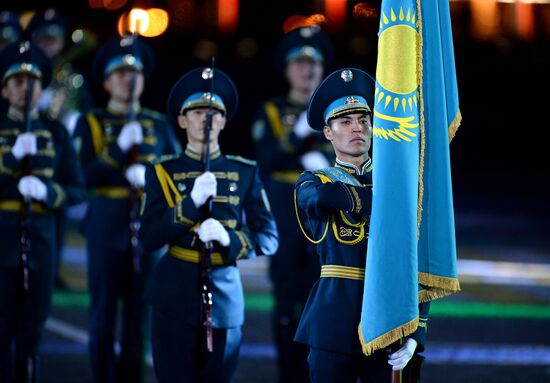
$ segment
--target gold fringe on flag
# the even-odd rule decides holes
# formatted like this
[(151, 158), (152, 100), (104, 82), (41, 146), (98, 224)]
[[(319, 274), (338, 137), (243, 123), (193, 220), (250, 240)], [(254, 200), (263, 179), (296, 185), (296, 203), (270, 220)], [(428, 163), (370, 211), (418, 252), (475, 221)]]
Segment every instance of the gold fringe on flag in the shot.
[(443, 298), (456, 293), (460, 291), (460, 281), (456, 278), (451, 278), (420, 272), (418, 274), (418, 282), (425, 289), (418, 292), (418, 302), (423, 303), (433, 301), (440, 298)]
[(417, 80), (419, 95), (419, 101), (420, 107), (419, 111), (420, 133), (420, 151), (419, 168), (418, 191), (417, 225), (417, 238), (420, 239), (420, 230), (422, 218), (424, 186), (423, 185), (424, 156), (425, 154), (425, 131), (424, 108), (424, 104), (422, 87), (423, 83), (423, 54), (422, 45), (423, 47), (422, 29), (421, 0), (417, 0), (417, 20), (418, 28), (417, 51)]
[(450, 144), (455, 135), (461, 123), (462, 118), (460, 110), (457, 113), (457, 114), (451, 123), (448, 130), (449, 140)]
[(459, 280), (455, 278), (444, 277), (422, 272), (418, 272), (419, 280), (419, 284), (423, 286), (423, 290), (419, 291), (419, 302), (422, 303), (442, 298), (458, 292), (461, 290)]
[(362, 350), (365, 355), (370, 355), (378, 349), (382, 349), (390, 345), (398, 340), (411, 334), (415, 332), (418, 327), (419, 323), (419, 318), (417, 317), (410, 321), (382, 335), (367, 343), (364, 339), (361, 327), (362, 327), (360, 322), (358, 329), (359, 338), (362, 346)]
[(426, 286), (437, 288), (450, 290), (455, 291), (460, 291), (460, 287), (458, 279), (454, 278), (445, 277), (431, 274), (423, 272), (419, 272), (418, 275), (420, 284)]

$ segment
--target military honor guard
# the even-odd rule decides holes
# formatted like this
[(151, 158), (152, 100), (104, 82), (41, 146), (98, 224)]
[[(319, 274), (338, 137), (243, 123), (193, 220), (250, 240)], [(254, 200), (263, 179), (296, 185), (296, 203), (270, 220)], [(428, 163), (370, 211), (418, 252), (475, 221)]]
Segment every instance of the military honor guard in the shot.
[(332, 148), (319, 131), (310, 128), (306, 119), (306, 108), (311, 95), (320, 82), (326, 69), (332, 63), (333, 47), (327, 35), (318, 27), (302, 27), (290, 31), (279, 41), (274, 55), (275, 67), (282, 71), (289, 88), (287, 95), (272, 98), (262, 103), (252, 130), (256, 158), (270, 199), (280, 235), (280, 246), (275, 256), (271, 258), (270, 273), (274, 288), (275, 305), (273, 315), (273, 327), (277, 352), (279, 383), (303, 382), (307, 380), (307, 346), (292, 342), (302, 310), (310, 290), (319, 275), (319, 265), (315, 255), (315, 248), (304, 238), (295, 234), (300, 231), (294, 217), (293, 198), (294, 184), (303, 171), (327, 167), (334, 159)]
[[(145, 42), (132, 36), (112, 39), (103, 45), (96, 54), (93, 64), (94, 75), (109, 95), (107, 108), (95, 110), (80, 117), (76, 127), (74, 141), (82, 166), (87, 189), (90, 197), (87, 212), (83, 223), (88, 259), (88, 280), (91, 297), (90, 336), (89, 346), (94, 382), (141, 382), (144, 352), (143, 338), (146, 307), (143, 297), (144, 283), (154, 262), (153, 247), (144, 252), (137, 237), (139, 226), (139, 199), (145, 184), (145, 164), (162, 156), (180, 152), (180, 146), (171, 125), (165, 116), (157, 112), (141, 107), (139, 99), (144, 89), (145, 80), (151, 74), (154, 57), (151, 49)], [(121, 319), (122, 327), (120, 356), (114, 355), (118, 304), (122, 303)]]
[(421, 303), (419, 308), (421, 325), (415, 332), (405, 339), (401, 348), (392, 353), (385, 350), (378, 350), (368, 357), (363, 354), (358, 333), (362, 305), (372, 194), (371, 158), (369, 152), (373, 133), (371, 120), (374, 94), (374, 80), (366, 73), (356, 68), (346, 68), (330, 74), (314, 92), (308, 107), (308, 121), (311, 127), (321, 131), (333, 147), (337, 158), (334, 166), (303, 173), (296, 183), (295, 192), (296, 211), (300, 227), (306, 238), (316, 245), (321, 267), (320, 277), (313, 287), (299, 325), (295, 340), (309, 346), (308, 363), (312, 382), (356, 382), (358, 378), (363, 382), (391, 382), (392, 369), (401, 370), (407, 366), (403, 381), (416, 382), (419, 366), (418, 352), (423, 350), (429, 307), (429, 303)]
[(154, 369), (159, 382), (231, 382), (237, 363), (241, 340), (241, 329), (244, 319), (244, 295), (236, 260), (274, 254), (278, 245), (278, 235), (267, 197), (259, 177), (255, 162), (236, 156), (222, 155), (218, 142), (218, 136), (237, 109), (238, 94), (232, 80), (220, 70), (211, 68), (197, 68), (182, 76), (172, 89), (168, 101), (169, 114), (186, 133), (188, 144), (183, 154), (165, 159), (147, 167), (142, 223), (140, 234), (146, 249), (154, 249), (164, 245), (170, 246), (155, 268), (148, 284), (145, 298), (153, 305), (152, 326), (152, 338)]
[(51, 79), (51, 62), (39, 48), (29, 42), (8, 44), (0, 53), (1, 96), (9, 105), (8, 112), (0, 116), (0, 261), (0, 379), (3, 383), (18, 382), (37, 382), (39, 378), (38, 371), (38, 349), (45, 322), (50, 310), (53, 284), (56, 244), (54, 213), (57, 209), (81, 202), (85, 197), (84, 185), (77, 158), (67, 132), (63, 126), (38, 114), (36, 106), (43, 88), (47, 87)]
[[(19, 15), (11, 11), (5, 10), (0, 13), (0, 51), (6, 46), (21, 39), (23, 33), (21, 25), (19, 21)], [(0, 98), (0, 115), (4, 115), (6, 112), (9, 106), (6, 100)]]
[[(63, 124), (72, 137), (79, 114), (86, 112), (91, 106), (91, 93), (83, 75), (75, 70), (73, 61), (82, 54), (83, 48), (77, 48), (77, 44), (73, 43), (71, 39), (72, 30), (68, 17), (58, 10), (51, 8), (36, 12), (33, 16), (25, 30), (27, 37), (43, 50), (52, 61), (53, 65), (51, 83), (43, 92), (38, 104), (39, 111)], [(60, 209), (56, 214), (56, 226), (58, 247), (56, 261), (56, 275), (54, 287), (58, 289), (68, 289), (67, 285), (61, 277), (60, 273), (67, 220), (66, 215), (78, 216), (81, 220), (85, 207), (85, 203), (69, 209)]]
[(6, 46), (11, 43), (16, 42), (20, 40), (23, 34), (21, 25), (19, 21), (19, 15), (11, 11), (5, 10), (0, 13), (0, 51)]
[(88, 33), (80, 29), (80, 35), (74, 35), (78, 38), (73, 42), (71, 37), (74, 27), (67, 16), (57, 9), (49, 8), (45, 10), (35, 13), (25, 31), (27, 36), (48, 55), (53, 64), (53, 74), (52, 83), (44, 92), (38, 105), (39, 109), (53, 118), (58, 120), (73, 134), (78, 116), (92, 108), (92, 97), (87, 78), (75, 68), (75, 61), (95, 46)]

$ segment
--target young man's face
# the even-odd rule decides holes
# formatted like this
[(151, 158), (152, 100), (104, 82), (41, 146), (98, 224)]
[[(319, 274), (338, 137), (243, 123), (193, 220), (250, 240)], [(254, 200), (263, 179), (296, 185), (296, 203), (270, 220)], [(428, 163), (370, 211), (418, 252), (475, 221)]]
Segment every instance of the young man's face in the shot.
[(323, 130), (326, 138), (331, 142), (337, 156), (341, 158), (345, 156), (359, 157), (367, 153), (371, 146), (372, 136), (371, 116), (364, 113), (354, 113), (344, 116), (335, 118), (329, 121), (329, 126), (325, 126)]
[[(144, 77), (142, 73), (130, 68), (123, 68), (111, 72), (105, 80), (103, 84), (105, 89), (113, 100), (124, 103), (128, 103), (134, 100), (139, 100), (144, 89)], [(133, 74), (135, 74), (135, 80), (133, 98), (131, 92), (131, 82)]]
[(61, 53), (64, 48), (65, 44), (65, 38), (61, 36), (41, 35), (34, 40), (35, 44), (39, 46), (46, 54), (50, 59), (54, 59)]
[[(187, 139), (189, 144), (199, 150), (205, 143), (205, 137), (208, 108), (198, 108), (186, 111), (184, 114), (178, 117), (178, 123), (180, 127), (186, 130)], [(220, 111), (213, 109), (212, 126), (210, 133), (210, 146), (217, 146), (219, 134), (225, 128), (226, 118)]]
[(20, 73), (22, 74), (16, 74), (8, 78), (2, 87), (2, 98), (6, 99), (11, 106), (20, 112), (23, 113), (25, 109), (25, 102), (26, 92), (30, 79), (33, 83), (33, 90), (31, 104), (31, 109), (34, 109), (40, 99), (42, 92), (41, 80), (27, 74)]
[(323, 68), (322, 64), (307, 58), (299, 58), (288, 63), (286, 67), (286, 77), (292, 89), (307, 92), (312, 92), (319, 84), (323, 76)]

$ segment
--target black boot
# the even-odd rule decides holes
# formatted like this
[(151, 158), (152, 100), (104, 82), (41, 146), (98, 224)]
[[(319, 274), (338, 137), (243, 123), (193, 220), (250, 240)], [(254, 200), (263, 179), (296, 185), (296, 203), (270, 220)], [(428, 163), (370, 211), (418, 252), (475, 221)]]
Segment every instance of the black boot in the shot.
[(91, 341), (89, 345), (89, 350), (92, 372), (94, 383), (112, 383), (116, 382), (115, 371), (115, 354), (112, 342), (93, 342)]
[(17, 359), (15, 362), (15, 383), (37, 383), (39, 371), (38, 372), (39, 363), (39, 359), (37, 356), (33, 356), (22, 359)]

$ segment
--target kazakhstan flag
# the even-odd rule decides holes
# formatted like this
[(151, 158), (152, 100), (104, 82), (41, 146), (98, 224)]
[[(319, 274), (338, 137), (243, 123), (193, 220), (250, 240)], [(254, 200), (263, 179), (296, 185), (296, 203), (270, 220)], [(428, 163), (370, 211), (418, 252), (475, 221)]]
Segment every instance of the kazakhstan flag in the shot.
[(381, 8), (373, 128), (373, 205), (370, 227), (362, 312), (359, 333), (364, 353), (368, 355), (416, 331), (419, 323), (418, 303), (444, 297), (460, 290), (456, 264), (456, 249), (449, 156), (449, 143), (460, 123), (449, 6), (448, 0), (383, 0)]

